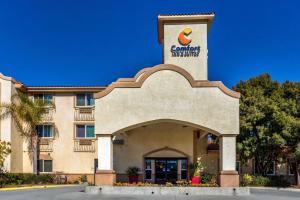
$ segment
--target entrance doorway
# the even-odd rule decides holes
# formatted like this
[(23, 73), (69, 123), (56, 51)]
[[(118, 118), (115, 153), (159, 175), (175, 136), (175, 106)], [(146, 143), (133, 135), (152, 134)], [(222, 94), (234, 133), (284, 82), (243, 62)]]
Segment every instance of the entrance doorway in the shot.
[[(154, 182), (158, 184), (164, 184), (168, 182), (175, 184), (177, 180), (186, 180), (187, 176), (187, 159), (185, 158), (145, 158), (145, 179), (151, 180)], [(151, 176), (152, 173), (155, 176)]]
[(155, 162), (155, 170), (156, 174), (155, 178), (155, 182), (159, 184), (163, 184), (167, 182), (176, 183), (177, 179), (178, 167), (178, 161), (177, 159), (173, 159), (169, 158), (171, 159), (156, 159)]

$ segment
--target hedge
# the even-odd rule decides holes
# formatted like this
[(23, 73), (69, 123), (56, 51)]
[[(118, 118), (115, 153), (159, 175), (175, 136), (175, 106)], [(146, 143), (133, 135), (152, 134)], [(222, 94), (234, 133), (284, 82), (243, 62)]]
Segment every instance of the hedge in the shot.
[(12, 185), (31, 184), (41, 184), (52, 183), (54, 182), (54, 178), (53, 175), (49, 174), (40, 174), (42, 175), (30, 174), (12, 173), (1, 173), (0, 176), (0, 187), (4, 186), (5, 185)]
[(290, 183), (281, 176), (257, 176), (246, 174), (245, 174), (242, 176), (241, 183), (242, 186), (264, 186), (281, 187), (286, 187), (290, 186)]

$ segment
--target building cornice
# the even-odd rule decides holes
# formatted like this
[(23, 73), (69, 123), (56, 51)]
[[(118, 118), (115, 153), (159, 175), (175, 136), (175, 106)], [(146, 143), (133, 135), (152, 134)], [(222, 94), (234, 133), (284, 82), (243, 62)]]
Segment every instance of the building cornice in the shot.
[(163, 44), (164, 38), (164, 24), (167, 23), (187, 23), (204, 22), (208, 24), (208, 32), (209, 30), (215, 15), (215, 13), (211, 12), (212, 13), (208, 13), (190, 14), (177, 14), (167, 15), (163, 14), (159, 15), (157, 19), (158, 23), (158, 40), (160, 44)]
[(27, 86), (26, 89), (26, 91), (30, 93), (41, 92), (98, 92), (102, 91), (107, 87), (103, 86)]

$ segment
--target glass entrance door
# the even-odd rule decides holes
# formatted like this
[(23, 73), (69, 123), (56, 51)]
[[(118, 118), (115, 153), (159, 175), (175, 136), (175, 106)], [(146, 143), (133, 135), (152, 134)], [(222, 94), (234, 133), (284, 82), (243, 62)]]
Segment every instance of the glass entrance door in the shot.
[(176, 183), (177, 179), (178, 161), (178, 159), (166, 158), (161, 158), (159, 159), (155, 159), (155, 182), (159, 184), (164, 184), (167, 182)]

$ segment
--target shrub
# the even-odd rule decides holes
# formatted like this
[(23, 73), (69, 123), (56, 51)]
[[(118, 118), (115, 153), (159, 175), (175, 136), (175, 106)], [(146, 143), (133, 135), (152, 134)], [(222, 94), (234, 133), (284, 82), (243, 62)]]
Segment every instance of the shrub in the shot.
[(165, 186), (168, 187), (172, 187), (174, 185), (170, 182), (166, 182)]
[(201, 183), (204, 184), (211, 183), (212, 177), (212, 175), (206, 172), (202, 172), (204, 173), (201, 173)]
[(273, 176), (268, 179), (270, 179), (269, 181), (269, 185), (275, 187), (286, 187), (290, 186), (290, 183), (286, 180), (284, 176)]
[(129, 176), (138, 176), (138, 172), (141, 170), (137, 167), (129, 167), (126, 172), (128, 175)]
[(53, 183), (53, 175), (49, 174), (44, 174), (40, 175), (30, 174), (7, 173), (3, 173), (1, 174), (0, 175), (0, 184), (1, 186), (6, 185), (12, 185), (31, 184), (40, 184)]
[(248, 174), (244, 174), (242, 177), (241, 184), (243, 186), (247, 186), (251, 185), (251, 184), (253, 180), (253, 176), (252, 176)]
[(281, 187), (286, 187), (290, 186), (290, 183), (283, 177), (285, 176), (271, 176), (267, 177), (263, 176), (254, 176), (247, 174), (246, 174), (242, 176), (241, 185), (246, 186), (264, 186)]
[(87, 182), (87, 175), (83, 175), (79, 178), (80, 180), (80, 182), (85, 183)]
[(251, 185), (256, 186), (269, 186), (270, 184), (270, 179), (268, 177), (260, 176), (253, 176), (253, 181), (252, 179)]

